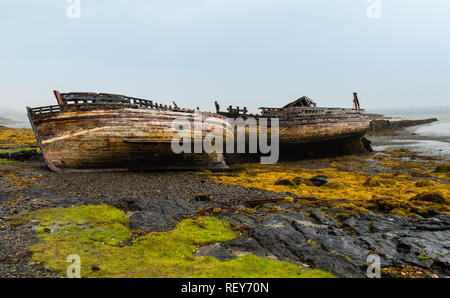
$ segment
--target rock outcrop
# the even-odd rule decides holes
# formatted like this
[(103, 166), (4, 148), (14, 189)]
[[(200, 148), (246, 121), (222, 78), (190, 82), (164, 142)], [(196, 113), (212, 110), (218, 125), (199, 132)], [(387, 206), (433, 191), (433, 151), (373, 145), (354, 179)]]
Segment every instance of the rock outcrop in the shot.
[[(444, 277), (450, 268), (450, 215), (441, 215), (430, 218), (417, 220), (405, 217), (365, 213), (354, 215), (341, 221), (328, 217), (319, 211), (313, 211), (308, 215), (290, 210), (294, 203), (285, 203), (277, 204), (277, 211), (263, 213), (247, 214), (243, 212), (222, 212), (217, 216), (246, 231), (243, 236), (224, 243), (200, 250), (204, 254), (213, 256), (221, 260), (233, 259), (242, 254), (252, 254), (287, 261), (298, 264), (307, 264), (312, 267), (330, 272), (339, 277), (365, 277), (369, 255), (376, 254), (380, 256), (382, 268), (406, 265), (415, 266), (431, 270)], [(189, 204), (180, 200), (170, 200), (152, 203), (130, 216), (132, 228), (148, 231), (160, 230), (167, 226), (173, 225), (177, 216), (195, 215), (199, 206), (206, 207), (204, 202)], [(263, 206), (269, 209), (276, 206), (270, 203)]]
[(374, 134), (401, 129), (414, 126), (432, 123), (438, 121), (438, 119), (436, 118), (428, 118), (430, 119), (412, 120), (401, 120), (397, 121), (383, 120), (372, 120), (370, 123), (370, 128), (368, 133), (370, 134)]

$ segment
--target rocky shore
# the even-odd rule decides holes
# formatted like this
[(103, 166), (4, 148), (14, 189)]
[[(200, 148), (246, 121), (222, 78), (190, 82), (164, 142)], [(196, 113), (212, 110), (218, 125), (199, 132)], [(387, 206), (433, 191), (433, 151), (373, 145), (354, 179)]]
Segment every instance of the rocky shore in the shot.
[(430, 119), (410, 120), (399, 120), (395, 121), (382, 119), (375, 119), (370, 122), (370, 128), (368, 133), (369, 135), (386, 134), (391, 133), (397, 130), (415, 126), (432, 123), (439, 120), (436, 118), (428, 118)]
[[(449, 161), (421, 156), (407, 150), (400, 150), (351, 156), (282, 163), (270, 166), (251, 164), (238, 166), (227, 172), (145, 172), (123, 173), (71, 173), (57, 174), (47, 170), (42, 160), (5, 161), (0, 164), (0, 277), (58, 277), (64, 275), (66, 246), (76, 248), (79, 243), (85, 243), (79, 249), (85, 264), (83, 270), (85, 277), (118, 277), (136, 267), (140, 254), (146, 254), (161, 267), (159, 272), (150, 269), (150, 263), (139, 265), (149, 275), (182, 277), (190, 271), (181, 268), (191, 268), (195, 277), (210, 272), (211, 277), (241, 272), (241, 276), (253, 276), (243, 268), (259, 265), (292, 276), (326, 277), (326, 271), (338, 277), (365, 277), (369, 255), (377, 255), (381, 258), (382, 277), (448, 277), (450, 273), (450, 192)], [(184, 244), (191, 242), (182, 256), (142, 250), (142, 245), (149, 242), (169, 247), (182, 229), (195, 229), (186, 234), (198, 235), (199, 231), (207, 234), (193, 240), (185, 239)], [(171, 258), (177, 261), (177, 271), (170, 266)], [(120, 266), (112, 261), (122, 257)], [(133, 276), (142, 276), (143, 272), (135, 272)], [(73, 235), (69, 240), (63, 235)]]

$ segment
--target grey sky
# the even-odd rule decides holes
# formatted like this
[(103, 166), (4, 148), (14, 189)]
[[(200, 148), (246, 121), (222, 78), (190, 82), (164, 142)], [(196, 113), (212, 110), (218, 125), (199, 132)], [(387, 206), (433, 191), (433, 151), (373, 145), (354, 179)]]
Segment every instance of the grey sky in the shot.
[(445, 0), (381, 0), (381, 19), (369, 18), (366, 13), (369, 3), (365, 0), (143, 0), (81, 0), (81, 19), (69, 19), (66, 14), (66, 0), (2, 0), (0, 4), (0, 66), (1, 106), (16, 110), (24, 110), (26, 105), (37, 106), (55, 104), (51, 91), (91, 91), (117, 93), (152, 99), (168, 104), (174, 99), (179, 105), (214, 110), (213, 103), (216, 99), (223, 105), (246, 105), (254, 112), (258, 106), (279, 106), (305, 94), (324, 106), (352, 106), (352, 91), (359, 91), (362, 106), (368, 108), (411, 106), (440, 106), (449, 104), (450, 44), (450, 2)]

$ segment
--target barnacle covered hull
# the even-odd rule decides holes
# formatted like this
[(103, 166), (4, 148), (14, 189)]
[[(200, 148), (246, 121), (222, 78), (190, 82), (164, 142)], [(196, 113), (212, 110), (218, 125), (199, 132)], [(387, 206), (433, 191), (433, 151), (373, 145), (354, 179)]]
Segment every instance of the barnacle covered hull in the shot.
[(33, 109), (28, 108), (28, 114), (47, 165), (54, 171), (85, 171), (108, 170), (123, 171), (128, 170), (218, 168), (226, 167), (221, 154), (198, 154), (188, 153), (174, 154), (171, 145), (171, 140), (178, 133), (172, 128), (174, 119), (181, 117), (193, 121), (195, 117), (213, 117), (219, 123), (226, 125), (226, 118), (207, 113), (197, 114), (191, 112), (144, 108), (138, 105), (119, 103), (77, 103)]

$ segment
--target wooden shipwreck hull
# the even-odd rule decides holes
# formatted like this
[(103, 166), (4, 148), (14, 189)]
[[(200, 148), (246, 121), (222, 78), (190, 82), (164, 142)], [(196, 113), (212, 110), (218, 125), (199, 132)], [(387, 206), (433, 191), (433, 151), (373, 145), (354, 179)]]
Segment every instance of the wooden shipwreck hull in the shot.
[[(195, 117), (214, 117), (219, 124), (226, 126), (227, 122), (225, 117), (207, 113), (195, 113), (194, 111), (164, 106), (145, 100), (116, 95), (88, 93), (73, 93), (61, 94), (55, 92), (59, 105), (36, 108), (28, 108), (28, 115), (45, 160), (49, 168), (54, 171), (99, 171), (108, 170), (115, 171), (161, 169), (179, 169), (222, 168), (226, 167), (222, 154), (200, 154), (188, 153), (174, 154), (170, 142), (177, 132), (172, 129), (173, 121), (181, 117), (193, 121)], [(209, 133), (205, 127), (204, 134)]]
[[(262, 113), (258, 115), (248, 115), (246, 109), (234, 109), (230, 106), (227, 112), (220, 112), (216, 102), (217, 114), (202, 112), (157, 104), (152, 101), (119, 95), (90, 93), (69, 93), (61, 94), (55, 90), (58, 105), (35, 108), (27, 108), (30, 121), (48, 167), (54, 171), (117, 171), (163, 169), (190, 169), (227, 168), (223, 153), (206, 153), (204, 149), (200, 153), (194, 152), (195, 142), (203, 142), (206, 136), (224, 140), (222, 151), (230, 164), (259, 154), (235, 154), (238, 143), (237, 130), (229, 120), (241, 118), (254, 120), (255, 128), (262, 124), (262, 119), (268, 119), (268, 139), (270, 144), (273, 129), (271, 120), (277, 119), (279, 123), (279, 148), (271, 148), (279, 151), (281, 159), (292, 159), (309, 157), (311, 153), (338, 154), (351, 153), (340, 148), (348, 148), (361, 143), (360, 139), (369, 128), (369, 120), (364, 111), (360, 109), (324, 108), (317, 107), (310, 99), (304, 97), (282, 108), (262, 108)], [(180, 131), (173, 128), (177, 118), (187, 122), (200, 124), (200, 129), (183, 131), (183, 143), (189, 138), (192, 153), (174, 153), (171, 142), (175, 136), (180, 136)], [(232, 136), (235, 147), (234, 152), (227, 152), (226, 143)], [(247, 126), (245, 141), (247, 153), (249, 152), (249, 129)]]
[[(279, 133), (280, 159), (296, 159), (315, 156), (334, 155), (362, 152), (366, 150), (361, 139), (369, 129), (370, 121), (366, 113), (363, 109), (355, 108), (337, 108), (317, 107), (315, 103), (307, 97), (303, 97), (281, 108), (270, 108), (262, 107), (259, 115), (247, 114), (247, 109), (234, 108), (230, 105), (226, 112), (221, 112), (219, 104), (216, 101), (216, 108), (217, 114), (234, 119), (242, 118), (245, 120), (251, 118), (255, 118), (259, 126), (259, 119), (268, 119), (269, 129), (268, 127), (269, 140), (271, 135), (270, 119), (278, 119), (279, 123)], [(236, 159), (236, 154), (232, 159)]]
[(290, 108), (281, 112), (265, 112), (264, 117), (275, 118), (279, 118), (280, 130), (280, 144), (301, 144), (319, 142), (325, 142), (338, 139), (355, 138), (360, 138), (365, 134), (369, 127), (370, 122), (363, 112), (359, 110), (338, 108)]

